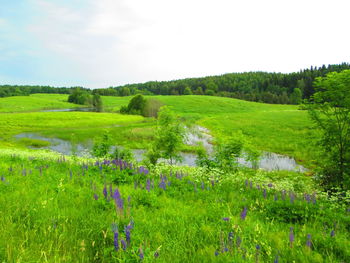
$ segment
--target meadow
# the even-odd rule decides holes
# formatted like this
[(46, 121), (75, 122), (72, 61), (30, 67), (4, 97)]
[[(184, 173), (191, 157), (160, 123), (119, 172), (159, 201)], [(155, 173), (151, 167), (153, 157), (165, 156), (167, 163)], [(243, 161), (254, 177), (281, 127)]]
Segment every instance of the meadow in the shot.
[[(160, 101), (165, 105), (169, 106), (187, 123), (191, 124), (195, 123), (208, 128), (213, 136), (218, 139), (230, 136), (240, 130), (258, 150), (274, 152), (291, 156), (306, 166), (311, 166), (316, 157), (311, 140), (316, 134), (308, 117), (307, 112), (294, 105), (278, 105), (250, 102), (234, 99), (209, 96), (148, 96)], [(51, 94), (35, 94), (28, 97), (16, 97), (0, 99), (0, 105), (8, 105), (5, 110), (0, 108), (0, 112), (27, 112), (8, 115), (4, 114), (0, 123), (0, 127), (3, 131), (1, 135), (2, 139), (0, 144), (13, 145), (23, 145), (23, 142), (19, 143), (12, 139), (14, 135), (24, 132), (34, 132), (49, 136), (67, 140), (83, 142), (95, 138), (104, 130), (111, 134), (115, 144), (127, 146), (131, 148), (145, 148), (152, 139), (155, 123), (154, 119), (148, 119), (137, 116), (128, 116), (116, 114), (120, 107), (127, 104), (132, 97), (103, 97), (103, 105), (107, 112), (103, 113), (79, 112), (36, 112), (48, 108), (48, 104), (53, 106), (50, 108), (74, 108), (78, 105), (66, 103), (67, 95)], [(25, 98), (27, 99), (25, 105), (20, 102)], [(11, 108), (16, 101), (19, 106)], [(37, 100), (41, 101), (38, 105)], [(185, 147), (184, 150), (190, 150)]]
[[(270, 172), (259, 169), (238, 168), (227, 171), (197, 167), (158, 165), (147, 168), (140, 164), (114, 160), (65, 156), (50, 151), (26, 149), (30, 146), (35, 147), (45, 146), (45, 141), (30, 139), (14, 139), (15, 135), (29, 132), (76, 142), (81, 142), (93, 139), (108, 131), (115, 144), (136, 148), (144, 148), (154, 138), (155, 119), (134, 115), (123, 115), (116, 113), (122, 105), (126, 105), (131, 97), (102, 97), (107, 112), (40, 112), (47, 109), (72, 108), (77, 106), (65, 102), (67, 95), (34, 94), (28, 97), (16, 97), (0, 99), (1, 110), (0, 123), (0, 262), (277, 262), (350, 262), (350, 210), (346, 203), (327, 196), (309, 174), (290, 171), (276, 171)], [(310, 165), (315, 155), (309, 150), (312, 146), (309, 139), (316, 136), (306, 112), (294, 106), (264, 104), (210, 96), (156, 96), (162, 103), (171, 107), (185, 124), (198, 124), (208, 128), (215, 138), (222, 139), (240, 131), (257, 149), (288, 154)]]
[(328, 200), (319, 192), (311, 179), (301, 174), (290, 172), (286, 173), (245, 170), (224, 174), (219, 171), (206, 171), (201, 168), (175, 167), (160, 165), (151, 171), (120, 161), (82, 159), (27, 151), (4, 150), (0, 156), (0, 262), (7, 262), (286, 262), (348, 262), (350, 258), (349, 241), (350, 215), (346, 208)]

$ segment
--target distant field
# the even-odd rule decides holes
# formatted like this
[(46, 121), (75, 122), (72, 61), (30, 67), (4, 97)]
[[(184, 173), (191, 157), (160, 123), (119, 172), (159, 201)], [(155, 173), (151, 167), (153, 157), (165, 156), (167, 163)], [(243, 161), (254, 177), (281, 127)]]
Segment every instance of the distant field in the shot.
[[(151, 96), (151, 98), (156, 98), (166, 105), (171, 106), (176, 113), (183, 117), (194, 121), (201, 125), (210, 129), (214, 136), (219, 137), (229, 136), (240, 130), (247, 136), (258, 149), (273, 152), (286, 154), (294, 157), (300, 161), (308, 161), (312, 160), (314, 156), (312, 147), (310, 144), (311, 139), (316, 136), (306, 111), (299, 110), (299, 106), (293, 105), (281, 105), (250, 102), (235, 99), (209, 96)], [(104, 99), (105, 105), (118, 109), (122, 105), (126, 105), (128, 100), (132, 97), (109, 97)]]
[(0, 113), (23, 112), (34, 111), (48, 109), (74, 108), (79, 107), (77, 104), (67, 103), (68, 95), (60, 94), (35, 94), (28, 96), (20, 96), (12, 97), (0, 98)]
[[(188, 121), (192, 121), (209, 129), (214, 136), (219, 138), (229, 136), (238, 131), (242, 131), (258, 149), (291, 155), (300, 161), (311, 161), (314, 157), (313, 150), (309, 140), (317, 135), (313, 130), (306, 111), (299, 110), (297, 105), (278, 105), (250, 102), (235, 99), (209, 96), (149, 96), (149, 98), (155, 98), (169, 106), (179, 115)], [(112, 113), (60, 112), (32, 112), (7, 115), (3, 115), (0, 121), (2, 143), (14, 143), (13, 136), (19, 133), (35, 131), (44, 135), (58, 137), (62, 139), (82, 141), (92, 139), (100, 134), (105, 130), (109, 131), (117, 144), (126, 145), (132, 148), (144, 148), (152, 138), (155, 121), (151, 119), (145, 119), (139, 116), (129, 116)], [(36, 94), (26, 97), (14, 97), (0, 99), (0, 112), (26, 112), (57, 108), (73, 108), (79, 106), (75, 104), (67, 103), (67, 95), (55, 94)], [(110, 111), (118, 111), (122, 105), (127, 105), (131, 97), (103, 97), (104, 107)]]

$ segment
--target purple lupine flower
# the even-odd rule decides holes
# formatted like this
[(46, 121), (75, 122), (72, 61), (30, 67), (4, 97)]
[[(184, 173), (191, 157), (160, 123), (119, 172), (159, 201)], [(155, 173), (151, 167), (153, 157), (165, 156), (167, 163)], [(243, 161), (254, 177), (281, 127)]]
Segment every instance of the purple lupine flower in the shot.
[(166, 184), (164, 178), (162, 178), (160, 184), (159, 183), (159, 188), (164, 189), (162, 190), (166, 190)]
[(278, 197), (276, 193), (274, 196), (274, 201), (278, 201)]
[(103, 190), (103, 194), (106, 199), (108, 194), (107, 191), (107, 187), (105, 183)]
[(265, 188), (263, 190), (263, 196), (265, 200), (267, 196), (267, 192)]
[(277, 254), (274, 260), (274, 263), (278, 263), (279, 261), (279, 256)]
[(99, 197), (95, 192), (94, 197), (94, 199), (97, 200), (99, 199)]
[(305, 194), (305, 199), (309, 204), (311, 200), (311, 196), (309, 194)]
[(70, 179), (72, 179), (73, 173), (72, 175), (72, 170), (68, 171), (70, 172)]
[(137, 181), (134, 181), (134, 189), (137, 189), (138, 185)]
[(330, 237), (334, 237), (335, 235), (335, 230), (332, 230), (330, 234)]
[(130, 244), (131, 240), (131, 225), (127, 225), (124, 229), (125, 234), (126, 238), (126, 240), (127, 244)]
[(229, 232), (228, 236), (228, 240), (233, 240), (234, 234), (232, 231), (230, 232)]
[(204, 190), (205, 188), (204, 182), (201, 182), (201, 189)]
[(154, 254), (154, 257), (157, 258), (159, 257), (159, 251), (157, 249)]
[(295, 197), (294, 193), (291, 192), (290, 195), (290, 203), (293, 204), (295, 199)]
[(242, 220), (245, 220), (247, 213), (247, 207), (244, 207), (243, 211), (242, 211), (240, 216)]
[(312, 246), (311, 241), (311, 234), (308, 234), (307, 237), (306, 246), (310, 248), (311, 248), (311, 244)]
[(1, 176), (1, 181), (4, 182), (5, 182), (5, 177), (3, 176)]
[(256, 250), (258, 250), (259, 251), (261, 247), (260, 246), (258, 243), (256, 246)]
[(245, 186), (248, 187), (249, 182), (246, 178), (245, 182)]
[(120, 199), (121, 195), (120, 197), (120, 193), (117, 187), (114, 192), (112, 197), (114, 198), (112, 199)]
[(294, 237), (293, 227), (290, 227), (290, 231), (289, 236), (290, 246), (293, 247)]
[(122, 249), (125, 251), (127, 247), (127, 245), (125, 241), (126, 240), (121, 240)]
[(268, 185), (269, 188), (272, 188), (273, 186), (272, 182), (271, 184), (270, 182)]
[(27, 174), (25, 167), (22, 171), (22, 175), (24, 176), (28, 175)]
[(143, 260), (144, 258), (144, 254), (141, 246), (139, 249), (139, 256), (140, 260)]
[(224, 249), (224, 252), (228, 252), (229, 250), (226, 246)]
[(119, 236), (118, 227), (114, 222), (112, 225), (112, 230), (114, 233), (114, 247), (117, 252), (119, 249)]
[(231, 219), (229, 217), (226, 217), (222, 218), (222, 220), (227, 222)]
[(219, 251), (217, 249), (214, 254), (216, 256), (220, 255), (219, 254)]
[(110, 193), (110, 197), (114, 198), (113, 197), (113, 188), (112, 183), (110, 183), (109, 188)]
[(149, 177), (147, 180), (146, 189), (149, 193), (150, 192), (151, 184)]

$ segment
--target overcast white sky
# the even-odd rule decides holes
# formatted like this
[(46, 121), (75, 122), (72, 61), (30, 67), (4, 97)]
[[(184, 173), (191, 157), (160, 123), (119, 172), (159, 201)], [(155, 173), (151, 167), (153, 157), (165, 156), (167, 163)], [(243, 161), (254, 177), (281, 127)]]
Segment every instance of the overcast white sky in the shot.
[(346, 62), (350, 62), (350, 49), (349, 18), (350, 2), (346, 0), (292, 0), (212, 0), (61, 0), (0, 0), (0, 84), (46, 84), (56, 86), (71, 86), (80, 85), (92, 88), (100, 88), (128, 83), (142, 82), (152, 80), (165, 80), (221, 74), (232, 72), (259, 71), (293, 72), (307, 67)]

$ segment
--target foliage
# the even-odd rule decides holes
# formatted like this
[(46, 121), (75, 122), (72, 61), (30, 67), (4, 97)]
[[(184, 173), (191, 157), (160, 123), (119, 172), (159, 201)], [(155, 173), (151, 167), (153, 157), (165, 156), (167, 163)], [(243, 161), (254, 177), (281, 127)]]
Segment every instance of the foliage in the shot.
[(92, 105), (97, 112), (102, 112), (103, 110), (103, 103), (100, 95), (98, 94), (94, 94), (92, 98)]
[[(160, 165), (149, 171), (141, 167), (130, 168), (128, 163), (99, 162), (89, 159), (75, 160), (36, 152), (22, 152), (7, 150), (0, 152), (0, 259), (5, 262), (53, 262), (57, 261), (78, 262), (272, 262), (278, 257), (278, 262), (349, 262), (350, 224), (349, 213), (337, 207), (331, 207), (327, 199), (316, 195), (316, 203), (305, 200), (303, 192), (296, 193), (294, 202), (290, 201), (289, 194), (283, 199), (275, 184), (271, 187), (249, 183), (254, 177), (251, 171), (241, 170), (234, 173), (223, 173), (215, 169), (210, 175), (201, 168), (180, 167)], [(311, 246), (307, 246), (307, 235), (311, 235)], [(248, 209), (243, 220), (242, 213), (244, 208)], [(303, 182), (310, 178), (299, 176)], [(121, 240), (127, 243), (124, 250)], [(293, 242), (290, 236), (293, 227)], [(278, 200), (273, 200), (277, 194)]]
[(114, 159), (127, 161), (130, 162), (134, 160), (134, 158), (133, 154), (130, 149), (129, 149), (125, 147), (115, 146), (113, 153), (109, 156)]
[(77, 104), (86, 105), (90, 105), (91, 103), (91, 98), (90, 94), (86, 91), (79, 88), (75, 88), (69, 96), (68, 98), (68, 102)]
[(314, 67), (296, 72), (287, 74), (279, 73), (257, 72), (233, 73), (225, 74), (218, 76), (211, 76), (200, 78), (192, 78), (169, 81), (153, 81), (137, 84), (130, 84), (113, 88), (117, 91), (119, 96), (122, 96), (124, 89), (128, 87), (130, 94), (134, 95), (138, 93), (158, 95), (188, 95), (192, 93), (198, 95), (215, 95), (236, 98), (244, 100), (277, 104), (300, 104), (300, 95), (304, 98), (308, 98), (314, 94), (315, 87), (313, 81), (318, 77), (322, 77), (331, 72), (338, 72), (350, 68), (350, 64), (346, 63), (331, 65), (319, 67)]
[(322, 163), (322, 175), (321, 180), (327, 187), (338, 186), (345, 189), (349, 189), (350, 181), (350, 95), (349, 91), (350, 87), (350, 69), (339, 73), (329, 73), (326, 77), (317, 79), (315, 83), (317, 91), (312, 98), (312, 102), (308, 106), (311, 119), (322, 132), (322, 136), (320, 142), (323, 152), (324, 161)]
[(144, 117), (152, 117), (156, 118), (158, 117), (158, 113), (161, 107), (165, 105), (164, 104), (158, 100), (154, 98), (148, 98), (146, 101), (145, 105), (142, 112)]
[(94, 143), (92, 150), (92, 155), (95, 157), (106, 157), (109, 155), (111, 148), (112, 144), (110, 136), (108, 132), (105, 132), (102, 136), (97, 138)]
[(180, 161), (182, 157), (178, 154), (183, 143), (185, 135), (185, 131), (183, 126), (176, 115), (167, 107), (162, 107), (159, 113), (159, 117), (157, 122), (157, 126), (155, 134), (155, 138), (152, 146), (149, 151), (146, 155), (151, 163), (155, 163), (159, 156), (160, 157), (170, 161), (170, 164), (174, 164), (176, 161)]

